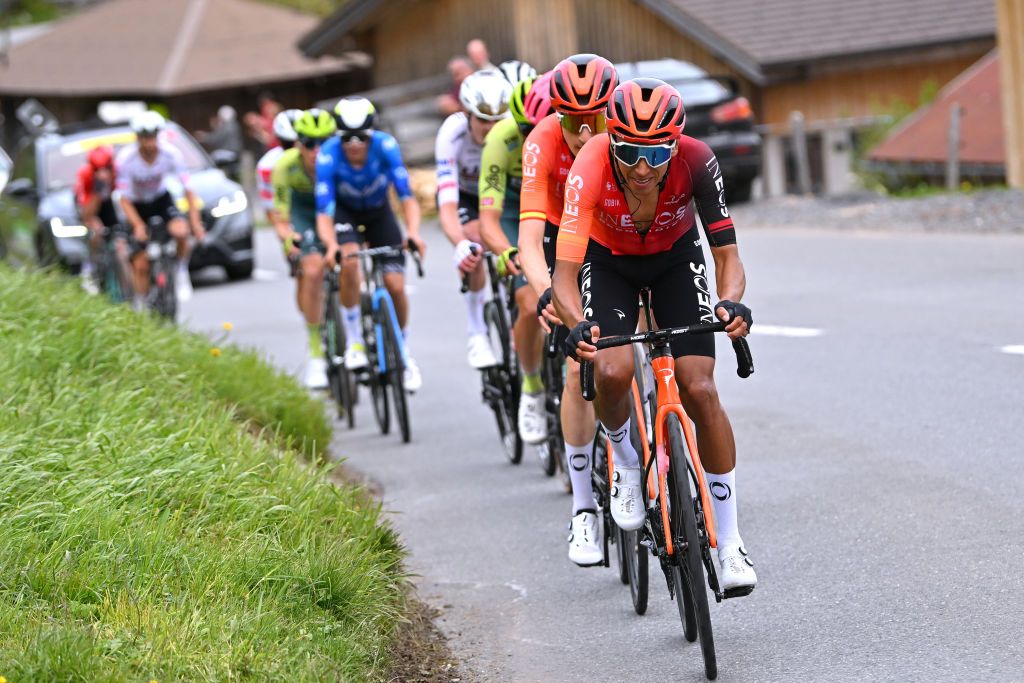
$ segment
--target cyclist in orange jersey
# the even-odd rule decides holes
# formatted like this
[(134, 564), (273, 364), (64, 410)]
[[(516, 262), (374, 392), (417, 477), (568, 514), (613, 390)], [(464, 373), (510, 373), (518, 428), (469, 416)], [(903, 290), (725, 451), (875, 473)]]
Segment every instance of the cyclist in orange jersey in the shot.
[[(724, 184), (717, 159), (705, 143), (682, 134), (686, 115), (681, 97), (674, 87), (656, 79), (643, 78), (618, 85), (608, 107), (607, 133), (593, 137), (580, 152), (566, 180), (565, 199), (558, 237), (553, 302), (560, 318), (571, 328), (565, 352), (595, 363), (596, 410), (611, 439), (615, 464), (610, 507), (617, 524), (625, 530), (638, 529), (644, 522), (639, 457), (628, 437), (631, 417), (629, 395), (633, 373), (633, 357), (629, 346), (597, 351), (592, 343), (601, 335), (633, 334), (638, 320), (637, 298), (641, 289), (650, 288), (655, 319), (662, 329), (722, 319), (731, 338), (747, 336), (752, 319), (750, 309), (739, 302), (745, 290), (745, 272), (738, 252), (734, 226), (724, 199)], [(697, 426), (698, 443), (714, 505), (723, 590), (756, 585), (756, 575), (739, 533), (736, 516), (735, 443), (731, 424), (719, 401), (713, 375), (715, 352), (713, 335), (681, 336), (671, 343), (683, 406)], [(715, 263), (716, 287), (721, 300), (713, 306), (697, 221), (698, 214)]]
[[(528, 136), (523, 147), (523, 179), (520, 203), (520, 260), (528, 282), (539, 296), (538, 313), (545, 328), (560, 324), (551, 305), (551, 272), (555, 264), (555, 243), (562, 214), (563, 189), (575, 156), (589, 139), (605, 129), (604, 111), (617, 81), (615, 70), (608, 60), (593, 54), (578, 54), (563, 60), (553, 69), (550, 84), (551, 103), (556, 113), (544, 118)], [(591, 478), (593, 442), (596, 426), (593, 407), (581, 397), (578, 362), (567, 357), (567, 375), (561, 403), (561, 419), (566, 458), (573, 487), (573, 503), (569, 542), (569, 558), (578, 565), (591, 566), (603, 562), (603, 550)]]

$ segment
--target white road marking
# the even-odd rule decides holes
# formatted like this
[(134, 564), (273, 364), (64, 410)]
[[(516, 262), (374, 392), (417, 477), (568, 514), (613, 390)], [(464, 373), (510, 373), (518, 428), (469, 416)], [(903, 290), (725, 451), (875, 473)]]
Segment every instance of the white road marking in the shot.
[(755, 323), (752, 327), (750, 333), (754, 335), (777, 336), (803, 338), (820, 336), (825, 333), (822, 329), (812, 328), (770, 325)]
[(281, 274), (277, 271), (257, 268), (253, 272), (253, 279), (260, 281), (274, 281), (281, 278)]
[(1024, 355), (1024, 345), (1007, 345), (1000, 348), (1003, 353), (1018, 355)]

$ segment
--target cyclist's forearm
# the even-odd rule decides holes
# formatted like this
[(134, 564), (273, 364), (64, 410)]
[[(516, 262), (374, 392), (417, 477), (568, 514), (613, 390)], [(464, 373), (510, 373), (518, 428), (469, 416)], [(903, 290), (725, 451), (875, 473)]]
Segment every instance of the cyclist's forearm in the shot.
[(408, 197), (402, 200), (402, 204), (407, 234), (411, 237), (419, 237), (420, 233), (421, 212), (418, 201), (415, 197)]
[(558, 261), (552, 282), (552, 301), (559, 319), (568, 327), (573, 327), (584, 319), (584, 313), (582, 308), (580, 291), (578, 285), (578, 275), (581, 268), (581, 264), (565, 261)]
[(744, 267), (738, 253), (738, 247), (734, 244), (721, 247), (711, 248), (716, 268), (716, 289), (719, 300), (728, 300), (736, 302), (740, 301), (744, 295), (746, 283)]
[(459, 218), (457, 204), (454, 202), (447, 202), (440, 205), (439, 210), (439, 220), (442, 230), (452, 245), (456, 245), (464, 239), (465, 237)]
[(544, 221), (529, 219), (520, 222), (519, 246), (519, 259), (526, 277), (527, 281), (539, 296), (552, 284), (543, 250), (544, 228)]
[(141, 218), (133, 203), (127, 197), (123, 196), (120, 199), (120, 203), (123, 211), (130, 224), (134, 227), (139, 226), (142, 222)]
[(328, 249), (333, 248), (337, 248), (337, 237), (335, 231), (334, 222), (331, 216), (324, 214), (318, 214), (316, 220), (316, 227), (317, 233), (320, 239)]
[(501, 212), (493, 209), (482, 209), (480, 212), (480, 233), (481, 239), (485, 247), (493, 253), (500, 254), (512, 246), (505, 235), (501, 227), (500, 220)]
[(277, 235), (282, 242), (286, 241), (294, 232), (289, 221), (281, 219), (279, 213), (277, 219), (274, 223), (274, 228)]
[(200, 222), (200, 213), (198, 200), (192, 191), (188, 189), (185, 189), (185, 194), (188, 204), (188, 215), (190, 223), (197, 226)]
[(85, 224), (88, 225), (92, 219), (96, 217), (98, 213), (100, 204), (100, 200), (98, 196), (95, 196), (90, 198), (87, 202), (81, 205), (79, 210), (80, 216)]

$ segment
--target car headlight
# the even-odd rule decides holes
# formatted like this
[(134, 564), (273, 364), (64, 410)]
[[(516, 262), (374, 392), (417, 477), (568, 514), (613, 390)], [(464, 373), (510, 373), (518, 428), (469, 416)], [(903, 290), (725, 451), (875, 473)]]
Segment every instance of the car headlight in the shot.
[(54, 217), (50, 219), (50, 224), (53, 235), (57, 238), (80, 238), (84, 237), (88, 234), (88, 230), (86, 226), (78, 224), (65, 224), (61, 218)]
[(242, 212), (247, 208), (248, 204), (247, 198), (245, 194), (242, 190), (237, 190), (233, 195), (222, 197), (214, 207), (210, 211), (211, 216), (216, 219), (225, 216)]

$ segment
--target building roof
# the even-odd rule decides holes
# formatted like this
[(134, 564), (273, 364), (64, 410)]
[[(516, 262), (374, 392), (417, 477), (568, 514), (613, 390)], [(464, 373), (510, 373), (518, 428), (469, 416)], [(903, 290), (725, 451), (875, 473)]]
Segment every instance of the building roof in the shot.
[(353, 68), (370, 66), (370, 58), (360, 52), (310, 61), (295, 47), (296, 38), (315, 28), (318, 18), (261, 2), (245, 0), (109, 0), (57, 22), (49, 32), (11, 49), (8, 68), (0, 68), (0, 93), (41, 96), (108, 95), (165, 96), (242, 85), (260, 85), (344, 72)]
[(752, 57), (762, 68), (831, 57), (851, 56), (939, 45), (995, 36), (995, 4), (990, 0), (772, 0), (768, 3), (761, 0), (660, 0), (684, 15), (693, 18)]
[[(994, 39), (996, 20), (993, 0), (769, 0), (619, 0), (638, 4), (655, 13), (678, 31), (701, 43), (755, 83), (764, 83), (769, 70), (829, 58), (856, 57)], [(352, 0), (303, 37), (298, 46), (309, 56), (323, 55), (342, 37), (354, 29), (371, 25), (384, 7), (397, 3), (423, 0)]]
[(869, 154), (871, 161), (901, 164), (937, 164), (946, 162), (951, 106), (956, 102), (962, 106), (960, 129), (960, 159), (963, 164), (986, 165), (1006, 165), (998, 52), (993, 50), (945, 87), (934, 102), (921, 108), (896, 127), (885, 141)]

